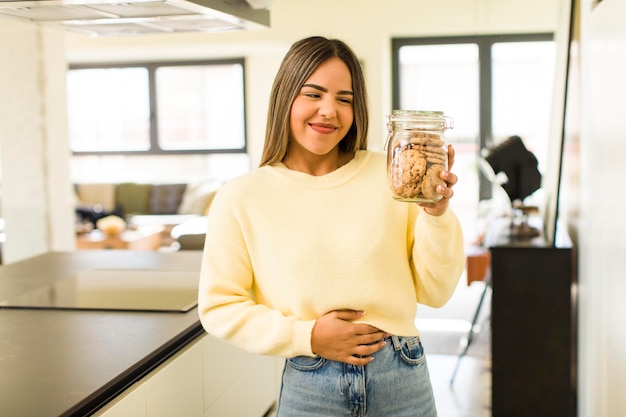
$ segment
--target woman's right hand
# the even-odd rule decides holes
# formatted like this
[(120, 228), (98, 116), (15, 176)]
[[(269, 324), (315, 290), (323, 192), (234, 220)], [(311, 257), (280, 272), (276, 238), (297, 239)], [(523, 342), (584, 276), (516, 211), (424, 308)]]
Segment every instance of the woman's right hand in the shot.
[(328, 313), (318, 319), (313, 328), (311, 338), (312, 349), (315, 354), (327, 359), (360, 366), (365, 365), (374, 359), (372, 355), (385, 345), (383, 339), (391, 335), (371, 325), (355, 323), (351, 322), (364, 316), (364, 311), (346, 310), (336, 310)]

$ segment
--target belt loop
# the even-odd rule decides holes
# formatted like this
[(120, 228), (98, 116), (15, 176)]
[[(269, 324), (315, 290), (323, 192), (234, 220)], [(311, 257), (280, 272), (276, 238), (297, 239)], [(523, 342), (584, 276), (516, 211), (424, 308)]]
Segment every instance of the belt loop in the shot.
[(394, 350), (398, 351), (401, 350), (401, 345), (400, 340), (398, 336), (392, 335), (391, 338), (392, 343), (394, 348)]

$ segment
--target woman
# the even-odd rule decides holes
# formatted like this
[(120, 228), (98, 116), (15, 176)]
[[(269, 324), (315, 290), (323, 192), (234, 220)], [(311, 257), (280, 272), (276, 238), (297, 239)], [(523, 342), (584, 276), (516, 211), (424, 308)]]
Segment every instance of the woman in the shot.
[[(345, 42), (313, 36), (294, 43), (281, 64), (271, 94), (264, 150), (259, 169), (225, 183), (213, 202), (205, 245), (199, 291), (199, 315), (207, 332), (250, 352), (286, 358), (277, 416), (436, 416), (436, 412), (426, 363), (415, 320), (417, 303), (438, 307), (446, 303), (453, 293), (464, 266), (463, 239), (459, 222), (448, 206), (457, 177), (448, 170), (440, 174), (446, 185), (436, 189), (444, 197), (438, 202), (419, 205), (394, 201), (386, 181), (386, 155), (367, 151), (368, 110), (365, 83), (359, 61)], [(449, 167), (453, 166), (454, 150), (449, 146)]]

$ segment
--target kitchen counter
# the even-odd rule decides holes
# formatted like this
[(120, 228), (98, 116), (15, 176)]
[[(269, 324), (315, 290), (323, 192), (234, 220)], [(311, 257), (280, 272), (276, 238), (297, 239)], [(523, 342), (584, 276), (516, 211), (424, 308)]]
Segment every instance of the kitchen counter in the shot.
[[(20, 417), (73, 416), (89, 415), (128, 388), (204, 332), (199, 322), (196, 307), (185, 313), (62, 310), (48, 309), (14, 309), (0, 308), (0, 416)], [(178, 270), (200, 270), (201, 252), (197, 251), (168, 253), (104, 250), (49, 253), (16, 263), (0, 266), (0, 301), (35, 290), (43, 284), (50, 284), (82, 271), (97, 268)]]

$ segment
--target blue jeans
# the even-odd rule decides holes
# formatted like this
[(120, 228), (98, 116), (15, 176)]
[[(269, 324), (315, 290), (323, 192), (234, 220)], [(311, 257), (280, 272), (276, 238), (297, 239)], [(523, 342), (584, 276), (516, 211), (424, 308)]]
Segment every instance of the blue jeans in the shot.
[(283, 373), (281, 390), (277, 412), (277, 417), (437, 417), (435, 403), (425, 356), (419, 337), (401, 337), (393, 336), (385, 340), (387, 344), (379, 351), (374, 354), (375, 360), (364, 366), (355, 366), (318, 357), (298, 357), (287, 359)]

